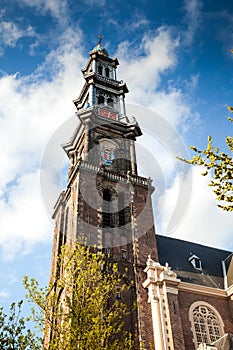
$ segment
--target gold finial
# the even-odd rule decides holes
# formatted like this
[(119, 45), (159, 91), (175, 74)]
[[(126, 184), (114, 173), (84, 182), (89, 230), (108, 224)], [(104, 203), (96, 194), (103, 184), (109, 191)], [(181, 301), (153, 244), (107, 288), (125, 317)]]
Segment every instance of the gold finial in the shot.
[(101, 44), (101, 42), (104, 37), (102, 34), (98, 34), (99, 39), (98, 44)]

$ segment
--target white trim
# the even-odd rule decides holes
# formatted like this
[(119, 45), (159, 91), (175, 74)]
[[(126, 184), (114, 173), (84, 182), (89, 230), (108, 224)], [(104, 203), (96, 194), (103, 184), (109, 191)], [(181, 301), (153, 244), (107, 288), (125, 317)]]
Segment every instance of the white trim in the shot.
[(167, 293), (169, 293), (173, 294), (178, 295), (178, 288), (176, 287), (166, 286)]
[(227, 289), (228, 287), (227, 275), (226, 270), (225, 262), (223, 259), (222, 263), (222, 267), (224, 279), (224, 288)]
[(227, 296), (232, 296), (233, 292), (233, 285), (231, 285), (227, 290)]
[[(193, 255), (188, 259), (189, 261), (195, 269), (200, 270), (202, 270), (202, 264), (201, 260), (198, 256), (194, 255)], [(198, 266), (199, 264), (198, 268), (196, 262), (197, 262), (198, 260)]]
[(180, 291), (189, 292), (205, 295), (208, 295), (217, 297), (221, 297), (225, 298), (228, 296), (226, 291), (225, 290), (216, 288), (208, 287), (202, 285), (198, 285), (185, 282), (181, 282), (178, 284), (178, 288)]
[(189, 309), (189, 320), (191, 323), (191, 330), (193, 334), (193, 341), (196, 347), (198, 347), (198, 345), (195, 328), (193, 318), (193, 313), (194, 309), (200, 306), (205, 306), (214, 312), (217, 318), (218, 318), (221, 335), (222, 337), (224, 334), (224, 324), (222, 318), (220, 314), (217, 310), (213, 305), (201, 300), (199, 301), (197, 301), (192, 304)]

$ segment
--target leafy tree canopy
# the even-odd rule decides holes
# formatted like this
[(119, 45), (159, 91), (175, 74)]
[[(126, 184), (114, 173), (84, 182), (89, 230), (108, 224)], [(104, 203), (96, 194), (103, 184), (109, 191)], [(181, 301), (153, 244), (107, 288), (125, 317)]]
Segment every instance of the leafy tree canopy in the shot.
[[(221, 152), (218, 147), (214, 147), (212, 138), (209, 135), (208, 139), (208, 143), (206, 148), (202, 150), (197, 149), (194, 145), (189, 147), (196, 153), (191, 160), (187, 160), (183, 158), (178, 158), (188, 163), (202, 166), (206, 169), (201, 175), (206, 176), (209, 172), (212, 177), (209, 186), (213, 187), (213, 192), (215, 193), (217, 200), (221, 203), (217, 205), (224, 210), (229, 211), (233, 211), (233, 160), (232, 156), (233, 150), (233, 136), (226, 136), (225, 142), (229, 150), (229, 153)], [(228, 110), (233, 114), (233, 108), (230, 106), (228, 106)], [(228, 118), (229, 122), (233, 122), (233, 118)]]
[(126, 276), (119, 273), (117, 264), (110, 262), (103, 253), (96, 249), (92, 249), (78, 244), (73, 248), (67, 246), (63, 246), (57, 265), (57, 269), (48, 288), (40, 288), (38, 282), (33, 279), (24, 278), (24, 284), (27, 290), (27, 297), (32, 304), (32, 316), (42, 330), (44, 328), (44, 335), (43, 350), (67, 350), (71, 349), (88, 350), (120, 350), (133, 348), (133, 343), (129, 332), (124, 331), (124, 317), (129, 312), (123, 298), (120, 296), (127, 294), (132, 286), (130, 282), (125, 284)]
[(27, 329), (25, 319), (22, 315), (22, 307), (23, 301), (21, 300), (20, 302), (11, 304), (10, 309), (9, 316), (6, 315), (2, 306), (0, 306), (0, 350), (37, 350), (41, 349), (41, 344), (40, 339), (33, 334), (30, 329)]

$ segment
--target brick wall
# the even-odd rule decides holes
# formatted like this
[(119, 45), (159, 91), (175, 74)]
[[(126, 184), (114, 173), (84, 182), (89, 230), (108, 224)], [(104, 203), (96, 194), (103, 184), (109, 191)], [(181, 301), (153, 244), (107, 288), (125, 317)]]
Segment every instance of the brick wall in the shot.
[[(179, 309), (185, 344), (185, 349), (196, 350), (193, 341), (193, 334), (191, 330), (191, 323), (189, 319), (189, 310), (191, 305), (195, 302), (199, 301), (203, 301), (211, 305), (218, 311), (222, 318), (224, 325), (224, 333), (233, 333), (233, 319), (232, 319), (229, 307), (229, 303), (227, 298), (222, 298), (211, 296), (198, 294), (179, 291), (178, 297)], [(179, 350), (179, 348), (176, 349)]]
[[(174, 347), (175, 350), (186, 350), (185, 345), (183, 331), (181, 316), (181, 313), (179, 305), (178, 295), (172, 293), (168, 293), (167, 298), (168, 298), (168, 302), (170, 314), (171, 330), (172, 330)], [(191, 350), (191, 349), (192, 348), (188, 349)]]

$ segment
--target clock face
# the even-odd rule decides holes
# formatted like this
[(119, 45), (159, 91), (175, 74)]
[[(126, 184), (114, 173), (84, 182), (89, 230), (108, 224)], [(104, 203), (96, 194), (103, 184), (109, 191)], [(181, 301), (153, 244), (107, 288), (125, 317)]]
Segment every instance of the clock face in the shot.
[(111, 141), (107, 139), (103, 139), (105, 140), (101, 140), (100, 144), (101, 162), (101, 163), (107, 165), (105, 166), (110, 166), (112, 163), (115, 157), (115, 152), (116, 144)]

